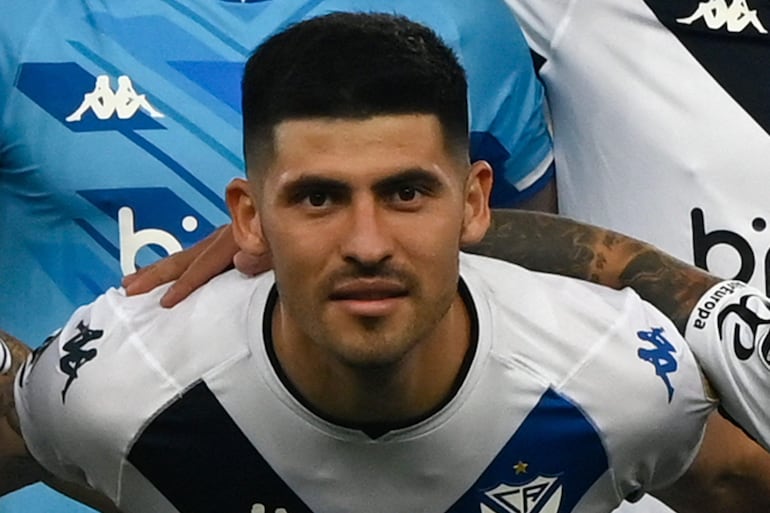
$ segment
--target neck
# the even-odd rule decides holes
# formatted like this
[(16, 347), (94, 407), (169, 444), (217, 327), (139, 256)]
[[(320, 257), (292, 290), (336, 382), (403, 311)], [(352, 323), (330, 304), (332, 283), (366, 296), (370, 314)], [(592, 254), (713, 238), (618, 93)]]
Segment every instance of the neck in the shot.
[(353, 425), (373, 423), (404, 424), (425, 417), (438, 408), (453, 394), (463, 369), (463, 364), (470, 348), (471, 320), (463, 300), (458, 294), (446, 314), (431, 333), (395, 362), (379, 366), (356, 366), (343, 361), (305, 335), (297, 332), (282, 313), (279, 303), (273, 317), (273, 340), (276, 358), (290, 384), (309, 407), (326, 418), (341, 424)]

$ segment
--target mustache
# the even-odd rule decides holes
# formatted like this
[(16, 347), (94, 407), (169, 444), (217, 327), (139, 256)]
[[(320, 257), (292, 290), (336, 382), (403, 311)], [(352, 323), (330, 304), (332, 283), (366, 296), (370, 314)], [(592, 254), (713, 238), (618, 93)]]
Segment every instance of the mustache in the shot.
[(348, 283), (363, 280), (380, 280), (398, 284), (407, 289), (412, 289), (416, 288), (418, 282), (412, 273), (388, 263), (364, 264), (356, 262), (348, 265), (330, 274), (326, 279), (324, 285), (327, 290), (332, 290)]

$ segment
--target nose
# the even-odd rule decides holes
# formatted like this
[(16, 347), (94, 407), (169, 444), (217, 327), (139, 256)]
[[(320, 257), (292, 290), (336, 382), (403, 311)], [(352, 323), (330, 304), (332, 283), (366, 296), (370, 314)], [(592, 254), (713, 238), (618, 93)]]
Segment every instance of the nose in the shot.
[(357, 199), (350, 204), (349, 217), (346, 228), (347, 233), (342, 234), (342, 256), (346, 261), (369, 267), (383, 263), (392, 257), (394, 241), (387, 222), (387, 213), (378, 204), (375, 198), (368, 197)]

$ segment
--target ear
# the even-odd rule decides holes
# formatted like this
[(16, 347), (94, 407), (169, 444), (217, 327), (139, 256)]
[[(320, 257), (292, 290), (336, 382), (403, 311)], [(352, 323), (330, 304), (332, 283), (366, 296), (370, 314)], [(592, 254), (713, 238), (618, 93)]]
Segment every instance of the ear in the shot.
[(241, 178), (236, 178), (231, 181), (226, 190), (226, 200), (232, 219), (233, 234), (236, 242), (240, 249), (248, 254), (259, 255), (267, 253), (268, 247), (264, 238), (258, 208), (249, 182)]
[(466, 183), (465, 194), (465, 206), (462, 232), (460, 241), (463, 246), (477, 243), (481, 241), (489, 227), (491, 222), (491, 214), (489, 203), (493, 179), (493, 172), (489, 163), (485, 161), (478, 161), (473, 163)]

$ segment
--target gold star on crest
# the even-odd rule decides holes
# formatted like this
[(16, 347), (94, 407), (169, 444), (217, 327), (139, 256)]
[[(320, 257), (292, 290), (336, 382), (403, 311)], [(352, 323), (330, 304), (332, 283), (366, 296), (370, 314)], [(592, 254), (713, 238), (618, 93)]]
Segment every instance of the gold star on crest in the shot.
[(526, 473), (528, 468), (528, 463), (522, 461), (518, 461), (513, 467), (517, 475), (520, 474)]

